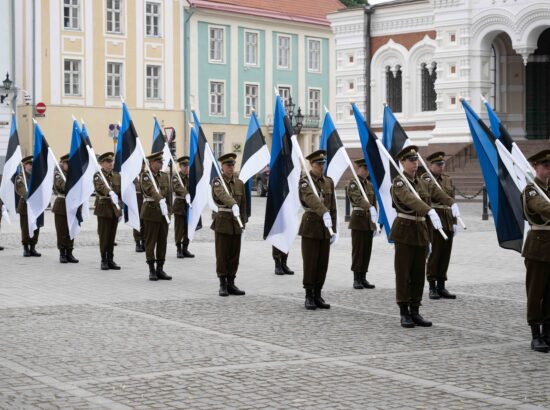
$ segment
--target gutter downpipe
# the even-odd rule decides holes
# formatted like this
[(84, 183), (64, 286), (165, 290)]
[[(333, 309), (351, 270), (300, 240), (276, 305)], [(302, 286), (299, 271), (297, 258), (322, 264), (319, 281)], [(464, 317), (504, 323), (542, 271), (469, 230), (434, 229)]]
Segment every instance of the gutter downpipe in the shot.
[(365, 73), (365, 109), (366, 123), (368, 127), (370, 127), (371, 121), (371, 15), (375, 12), (371, 5), (364, 5), (364, 24), (365, 28), (364, 31)]
[(183, 65), (184, 75), (184, 134), (183, 139), (184, 147), (183, 151), (184, 155), (189, 155), (188, 149), (189, 143), (189, 123), (191, 120), (190, 93), (190, 68), (189, 70), (190, 62), (190, 31), (189, 22), (195, 11), (194, 7), (191, 3), (188, 9), (183, 6), (184, 30), (184, 63)]
[(15, 43), (15, 1), (17, 0), (12, 0), (11, 3), (11, 11), (10, 9), (11, 15), (11, 59), (10, 70), (12, 75), (12, 79), (14, 87), (11, 107), (17, 116), (17, 79), (15, 67), (16, 65), (15, 58), (16, 60)]

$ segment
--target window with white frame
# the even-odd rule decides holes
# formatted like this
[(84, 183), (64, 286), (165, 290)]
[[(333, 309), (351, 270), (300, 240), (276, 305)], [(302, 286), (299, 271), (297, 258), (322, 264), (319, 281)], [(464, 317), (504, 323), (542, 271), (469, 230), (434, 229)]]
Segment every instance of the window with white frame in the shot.
[(245, 31), (245, 64), (249, 65), (258, 66), (258, 32)]
[(161, 86), (160, 88), (161, 80), (161, 67), (156, 65), (147, 65), (146, 70), (146, 98), (150, 100), (161, 100)]
[(317, 39), (308, 39), (308, 71), (319, 72), (321, 71), (321, 41)]
[(223, 132), (213, 132), (213, 136), (212, 140), (213, 144), (212, 147), (213, 153), (215, 158), (219, 158), (224, 152), (224, 145), (225, 133)]
[(106, 69), (106, 93), (108, 98), (120, 97), (122, 93), (122, 73), (123, 67), (122, 63), (114, 62), (108, 62)]
[(285, 108), (288, 104), (290, 99), (291, 94), (291, 90), (290, 87), (278, 87), (279, 95), (281, 98), (284, 107), (285, 105)]
[(145, 5), (145, 12), (146, 34), (147, 36), (156, 37), (160, 37), (161, 8), (161, 4), (156, 2), (151, 2), (147, 1)]
[(81, 27), (80, 22), (80, 0), (63, 0), (63, 27), (66, 29), (76, 30), (80, 30)]
[(321, 89), (309, 89), (308, 95), (309, 109), (308, 113), (311, 117), (318, 118), (320, 117), (321, 93)]
[(498, 60), (496, 48), (495, 48), (494, 43), (491, 47), (491, 51), (490, 62), (489, 66), (491, 87), (489, 91), (489, 100), (493, 108), (496, 110), (498, 101), (497, 99), (498, 81), (497, 71), (498, 65)]
[(81, 61), (72, 59), (64, 59), (64, 94), (68, 96), (81, 96)]
[(212, 62), (223, 63), (224, 57), (224, 29), (221, 27), (209, 27), (209, 60)]
[(277, 67), (283, 69), (290, 69), (290, 48), (291, 40), (290, 36), (279, 35), (277, 40), (278, 44), (278, 48)]
[(394, 113), (402, 112), (402, 73), (401, 66), (397, 65), (393, 67), (387, 66), (386, 69), (386, 99), (387, 103), (390, 107)]
[(253, 111), (257, 111), (258, 107), (258, 84), (245, 84), (245, 114), (247, 117), (251, 116)]
[(106, 0), (106, 30), (108, 33), (121, 34), (122, 32), (122, 0)]
[(222, 116), (224, 115), (225, 97), (225, 83), (216, 81), (210, 81), (210, 115), (215, 115)]
[(437, 78), (437, 71), (436, 73), (437, 65), (434, 61), (430, 64), (422, 63), (421, 66), (421, 111), (436, 111), (437, 107), (436, 101), (437, 97), (437, 93), (435, 91), (435, 82)]

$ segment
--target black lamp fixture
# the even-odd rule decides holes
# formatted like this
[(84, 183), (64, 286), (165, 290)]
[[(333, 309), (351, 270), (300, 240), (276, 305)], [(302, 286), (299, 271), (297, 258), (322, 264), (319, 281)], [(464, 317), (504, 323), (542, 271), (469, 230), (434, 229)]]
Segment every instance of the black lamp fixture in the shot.
[(290, 97), (285, 105), (285, 109), (287, 112), (290, 122), (294, 129), (296, 135), (299, 135), (301, 130), (303, 126), (303, 122), (304, 116), (299, 106), (296, 116), (294, 112), (296, 105), (292, 100), (292, 96), (288, 96)]
[(3, 104), (5, 99), (7, 98), (11, 89), (11, 87), (13, 83), (9, 78), (9, 73), (6, 73), (6, 77), (4, 81), (3, 82), (3, 88), (6, 93), (5, 95), (0, 95), (0, 103)]

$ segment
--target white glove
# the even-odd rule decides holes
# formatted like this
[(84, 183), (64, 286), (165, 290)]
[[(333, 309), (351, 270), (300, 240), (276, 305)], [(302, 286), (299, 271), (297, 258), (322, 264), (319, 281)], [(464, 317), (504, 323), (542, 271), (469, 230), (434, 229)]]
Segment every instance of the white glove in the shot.
[(231, 210), (233, 214), (233, 216), (237, 218), (238, 217), (240, 216), (240, 210), (238, 205), (236, 204), (234, 204), (231, 208)]
[(2, 204), (1, 213), (2, 211), (2, 215), (5, 219), (9, 219), (9, 215), (7, 211), (7, 209), (4, 204), (3, 206)]
[(166, 200), (167, 199), (163, 198), (159, 201), (159, 205), (161, 210), (162, 215), (164, 216), (168, 215), (168, 208), (166, 202)]
[(378, 214), (377, 209), (373, 206), (372, 205), (369, 209), (370, 214), (371, 218), (371, 220), (373, 223), (377, 223), (378, 221)]
[(454, 203), (451, 207), (451, 209), (453, 217), (457, 218), (460, 217), (460, 213), (459, 208), (457, 204), (458, 203)]
[(453, 237), (457, 235), (458, 233), (458, 225), (454, 224), (453, 227)]
[(326, 228), (332, 228), (332, 219), (328, 211), (323, 214), (323, 221)]
[(439, 217), (434, 209), (432, 209), (428, 212), (428, 216), (429, 216), (433, 226), (435, 230), (437, 230), (442, 229), (442, 225), (441, 221)]
[(335, 242), (337, 237), (336, 234), (334, 236), (333, 234), (330, 238), (330, 243), (331, 245)]
[(191, 198), (190, 194), (186, 194), (185, 196), (185, 200), (188, 205), (191, 205)]
[(119, 200), (118, 195), (113, 191), (109, 191), (109, 195), (111, 199), (114, 204), (118, 204)]

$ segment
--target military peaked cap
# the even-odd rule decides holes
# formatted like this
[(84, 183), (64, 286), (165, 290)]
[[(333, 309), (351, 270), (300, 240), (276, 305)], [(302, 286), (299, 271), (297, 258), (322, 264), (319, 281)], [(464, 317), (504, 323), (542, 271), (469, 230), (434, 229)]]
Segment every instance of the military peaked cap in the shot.
[(108, 152), (101, 154), (98, 158), (98, 162), (100, 163), (106, 161), (110, 162), (114, 161), (114, 153), (112, 152)]
[(418, 159), (418, 147), (414, 145), (409, 145), (401, 150), (397, 155), (398, 159), (401, 160), (409, 159), (414, 160)]
[(31, 155), (26, 157), (25, 157), (21, 160), (22, 164), (26, 165), (27, 164), (32, 164), (33, 160), (33, 156)]
[(358, 158), (360, 159), (357, 159), (353, 162), (358, 166), (366, 166), (366, 160), (363, 158)]
[(59, 161), (60, 163), (64, 162), (68, 162), (69, 160), (69, 154), (66, 154), (61, 157), (60, 157)]
[(306, 157), (307, 160), (313, 163), (326, 163), (327, 157), (327, 152), (324, 150), (318, 150), (313, 152)]
[(188, 165), (190, 160), (190, 157), (188, 156), (183, 156), (179, 158), (178, 157), (177, 161), (179, 164), (184, 165)]
[(528, 160), (530, 162), (535, 165), (549, 163), (550, 161), (550, 149), (545, 149), (531, 156)]
[(237, 162), (235, 161), (237, 156), (235, 153), (226, 153), (228, 154), (221, 155), (218, 159), (219, 162), (223, 164), (226, 164), (233, 165)]
[(426, 156), (426, 160), (430, 163), (444, 163), (445, 161), (445, 154), (443, 151), (440, 151), (433, 153), (427, 157)]
[(163, 159), (163, 151), (159, 151), (151, 154), (146, 157), (146, 159), (150, 162), (158, 161), (162, 161)]

